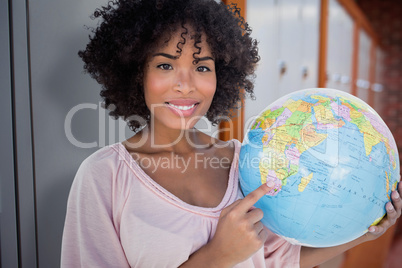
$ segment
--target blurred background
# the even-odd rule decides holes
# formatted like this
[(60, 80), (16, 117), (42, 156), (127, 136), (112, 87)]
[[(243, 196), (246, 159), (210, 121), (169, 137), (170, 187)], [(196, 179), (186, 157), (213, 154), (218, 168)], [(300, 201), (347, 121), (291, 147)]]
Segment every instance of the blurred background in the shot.
[[(129, 138), (132, 134), (123, 120), (112, 120), (101, 106), (100, 86), (83, 72), (83, 64), (77, 55), (78, 50), (85, 48), (90, 33), (89, 28), (96, 27), (98, 22), (90, 19), (90, 15), (101, 5), (106, 4), (107, 0), (34, 0), (30, 1), (0, 0), (0, 86), (2, 97), (0, 101), (1, 117), (0, 140), (0, 267), (59, 267), (61, 242), (68, 193), (75, 174), (81, 162), (93, 152), (107, 145)], [(324, 87), (339, 89), (357, 96), (371, 105), (382, 117), (392, 132), (401, 152), (402, 142), (402, 0), (226, 0), (238, 4), (253, 30), (253, 37), (258, 39), (261, 58), (257, 73), (255, 91), (256, 101), (246, 99), (231, 125), (222, 124), (216, 128), (202, 121), (197, 127), (213, 135), (224, 139), (235, 138), (241, 140), (249, 118), (256, 115), (271, 102), (288, 93), (305, 88)], [(399, 267), (402, 262), (402, 221), (376, 241), (359, 246), (319, 267)]]

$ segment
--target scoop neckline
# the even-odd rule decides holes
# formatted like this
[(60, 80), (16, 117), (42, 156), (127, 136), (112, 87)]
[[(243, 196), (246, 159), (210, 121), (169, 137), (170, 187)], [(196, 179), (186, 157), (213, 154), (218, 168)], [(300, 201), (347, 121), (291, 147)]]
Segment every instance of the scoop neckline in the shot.
[(215, 207), (203, 207), (190, 204), (182, 200), (172, 193), (155, 181), (147, 174), (145, 172), (130, 154), (121, 142), (116, 143), (118, 153), (124, 158), (131, 169), (133, 169), (133, 173), (149, 188), (159, 196), (169, 202), (185, 210), (198, 214), (203, 214), (212, 217), (218, 217), (223, 208), (225, 208), (231, 200), (235, 201), (236, 195), (238, 188), (238, 179), (236, 175), (238, 163), (238, 157), (235, 156), (239, 154), (240, 147), (237, 140), (233, 139), (228, 141), (233, 143), (235, 147), (232, 162), (229, 171), (229, 176), (226, 191), (220, 203)]

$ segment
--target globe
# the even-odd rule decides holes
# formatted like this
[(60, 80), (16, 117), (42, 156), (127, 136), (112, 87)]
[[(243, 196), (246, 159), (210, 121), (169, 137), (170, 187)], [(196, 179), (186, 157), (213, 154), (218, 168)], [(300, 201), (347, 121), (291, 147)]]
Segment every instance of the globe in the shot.
[(264, 211), (262, 223), (273, 232), (294, 244), (315, 247), (327, 247), (342, 244), (355, 239), (367, 232), (369, 227), (378, 223), (386, 213), (385, 205), (390, 199), (391, 191), (396, 189), (400, 170), (396, 143), (389, 129), (377, 113), (365, 102), (347, 93), (333, 89), (316, 88), (298, 91), (282, 97), (263, 110), (253, 121), (247, 131), (241, 148), (239, 160), (239, 174), (241, 190), (245, 196), (270, 179), (275, 184), (274, 188), (260, 199), (254, 206)]

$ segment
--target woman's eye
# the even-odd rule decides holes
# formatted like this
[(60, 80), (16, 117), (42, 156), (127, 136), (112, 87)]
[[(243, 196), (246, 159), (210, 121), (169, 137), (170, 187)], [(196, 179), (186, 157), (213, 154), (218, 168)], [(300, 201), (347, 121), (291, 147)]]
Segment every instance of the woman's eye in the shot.
[(211, 70), (207, 67), (205, 66), (199, 66), (201, 67), (197, 67), (197, 71), (202, 72), (207, 72)]
[(157, 66), (159, 68), (163, 70), (171, 70), (172, 68), (173, 67), (169, 64), (161, 64)]

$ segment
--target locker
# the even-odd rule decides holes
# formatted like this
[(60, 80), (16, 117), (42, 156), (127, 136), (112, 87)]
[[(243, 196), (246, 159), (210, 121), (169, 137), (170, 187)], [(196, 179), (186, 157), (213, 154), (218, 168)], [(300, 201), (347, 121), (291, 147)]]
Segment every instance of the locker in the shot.
[[(5, 185), (14, 181), (14, 187), (15, 199), (13, 203), (3, 203), (2, 205), (6, 206), (5, 210), (10, 210), (14, 204), (17, 233), (18, 261), (18, 265), (28, 267), (37, 264), (36, 245), (35, 202), (34, 167), (31, 112), (32, 106), (30, 79), (29, 42), (27, 38), (29, 31), (29, 25), (27, 19), (28, 8), (25, 2), (19, 1), (8, 1), (9, 7), (8, 11), (9, 21), (9, 45), (10, 56), (7, 62), (9, 65), (11, 75), (11, 79), (9, 87), (4, 89), (11, 93), (12, 116), (12, 140), (4, 141), (12, 144), (13, 163), (13, 167), (14, 177), (5, 177)], [(1, 236), (2, 242), (8, 242)]]
[(9, 6), (7, 1), (1, 1), (0, 6), (0, 85), (2, 96), (0, 99), (0, 110), (2, 127), (0, 129), (0, 221), (0, 267), (19, 267), (18, 255), (17, 212), (15, 190), (16, 185), (15, 176), (15, 157), (13, 147), (14, 140), (13, 135), (13, 113), (12, 108), (13, 104), (12, 87), (11, 57), (9, 16), (8, 12)]
[(384, 59), (385, 55), (384, 51), (380, 48), (377, 48), (375, 52), (376, 61), (375, 72), (374, 84), (370, 86), (372, 91), (373, 89), (374, 98), (374, 102), (373, 107), (382, 117), (381, 111), (383, 111), (383, 99), (382, 99), (384, 94), (382, 93), (384, 89), (384, 84), (383, 86), (384, 80), (383, 81), (384, 73)]
[(278, 90), (280, 91), (280, 95), (282, 96), (297, 90), (300, 88), (302, 74), (301, 76), (302, 44), (302, 26), (301, 1), (297, 0), (289, 0), (285, 1), (277, 1), (278, 25), (278, 62), (283, 64), (283, 69), (279, 69), (279, 77)]
[[(2, 169), (1, 222), (1, 257), (2, 267), (59, 267), (61, 238), (64, 220), (67, 196), (76, 171), (81, 161), (102, 145), (100, 133), (108, 132), (101, 129), (99, 99), (99, 85), (83, 72), (83, 65), (77, 54), (78, 50), (84, 48), (88, 40), (89, 31), (85, 26), (94, 27), (96, 22), (90, 20), (89, 15), (102, 3), (98, 1), (51, 1), (43, 0), (31, 2), (27, 5), (22, 1), (9, 1), (10, 7), (5, 6), (7, 1), (1, 1), (2, 23), (1, 53), (6, 53), (5, 60), (1, 60), (2, 86), (11, 97), (2, 99), (7, 105), (2, 103), (2, 115), (7, 116), (5, 123), (9, 125), (2, 132), (2, 152), (7, 153), (7, 167)], [(95, 109), (80, 109), (72, 119), (70, 125), (66, 124), (66, 114), (79, 104), (97, 108)], [(87, 144), (94, 141), (96, 146), (80, 148), (73, 144), (67, 137), (68, 132), (72, 133), (75, 139)], [(12, 26), (7, 30), (8, 14)], [(5, 46), (10, 43), (10, 50)], [(11, 79), (6, 78), (11, 75)]]
[(357, 89), (357, 97), (368, 103), (369, 95), (369, 91), (371, 86), (369, 77), (370, 73), (370, 52), (371, 42), (372, 42), (366, 32), (360, 29), (359, 36), (359, 43), (358, 66), (358, 74), (356, 83)]
[(297, 0), (275, 1), (249, 0), (247, 3), (247, 19), (253, 29), (253, 37), (259, 41), (259, 51), (261, 58), (256, 74), (255, 87), (255, 91), (256, 101), (246, 99), (245, 106), (245, 129), (248, 125), (247, 122), (251, 123), (253, 117), (258, 115), (265, 107), (280, 97), (297, 90), (305, 88), (317, 87), (318, 61), (319, 15), (320, 5), (320, 0), (307, 0), (301, 1)]
[(318, 51), (319, 37), (319, 20), (320, 0), (289, 0), (287, 1), (278, 1), (278, 31), (279, 35), (278, 40), (279, 53), (278, 58), (279, 62), (284, 61), (286, 69), (280, 76), (278, 88), (281, 95), (285, 95), (294, 91), (306, 88), (317, 87), (317, 69), (319, 50)]
[(247, 20), (252, 28), (252, 35), (259, 43), (259, 52), (261, 59), (257, 67), (254, 91), (256, 100), (250, 100), (248, 97), (245, 101), (245, 120), (244, 120), (246, 128), (252, 121), (266, 106), (274, 101), (280, 96), (280, 92), (278, 89), (279, 73), (277, 53), (278, 53), (277, 32), (277, 15), (275, 1), (273, 0), (247, 0)]
[(301, 8), (301, 14), (302, 24), (301, 22), (302, 34), (301, 32), (302, 42), (301, 61), (299, 67), (299, 76), (301, 80), (299, 87), (299, 89), (313, 88), (317, 87), (318, 75), (318, 66), (319, 46), (319, 42), (320, 4), (320, 0), (303, 0)]
[(352, 58), (353, 50), (353, 20), (344, 8), (335, 0), (330, 0), (329, 3), (328, 28), (328, 34), (327, 65), (327, 82), (326, 87), (341, 90), (350, 93), (351, 91)]

